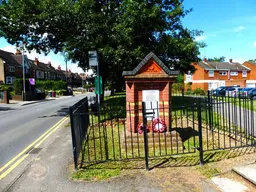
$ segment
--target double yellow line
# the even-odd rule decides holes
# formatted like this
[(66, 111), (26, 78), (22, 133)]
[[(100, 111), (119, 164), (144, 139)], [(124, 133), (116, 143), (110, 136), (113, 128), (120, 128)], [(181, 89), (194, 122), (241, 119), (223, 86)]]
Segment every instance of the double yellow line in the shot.
[[(31, 148), (31, 150), (34, 148), (38, 148), (42, 143), (44, 141), (54, 132), (69, 118), (66, 116), (59, 121), (52, 127), (48, 130), (42, 135), (32, 143), (24, 149), (17, 155), (3, 166), (0, 169), (0, 180), (2, 180), (4, 178), (15, 168), (24, 160), (26, 159), (26, 157), (30, 154), (26, 154)], [(4, 173), (1, 173), (2, 172)]]

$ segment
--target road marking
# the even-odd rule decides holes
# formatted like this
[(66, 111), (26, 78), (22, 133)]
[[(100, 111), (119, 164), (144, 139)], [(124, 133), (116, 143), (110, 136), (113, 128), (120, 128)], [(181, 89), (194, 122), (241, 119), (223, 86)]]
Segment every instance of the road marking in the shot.
[(1, 180), (5, 177), (16, 167), (30, 154), (27, 154), (25, 155), (17, 161), (8, 169), (2, 174), (0, 176), (0, 180)]
[(43, 142), (44, 141), (54, 132), (61, 126), (64, 121), (65, 122), (68, 118), (69, 117), (65, 117), (63, 122), (54, 128), (50, 133), (47, 133), (49, 134), (45, 136), (40, 142), (36, 144), (34, 148), (38, 148)]
[[(39, 145), (37, 143), (41, 144), (43, 142), (39, 141), (42, 139), (43, 141), (53, 133), (57, 128), (59, 128), (62, 123), (68, 119), (68, 117), (64, 117), (42, 135), (32, 143), (28, 146), (21, 152), (8, 162), (2, 167), (0, 168), (0, 172), (1, 172), (5, 169), (15, 161), (21, 156), (25, 153), (31, 148), (33, 148), (34, 145), (38, 147)], [(17, 163), (18, 162), (21, 162), (19, 164), (25, 159), (24, 156), (20, 159), (24, 159), (22, 161), (18, 160), (18, 161), (0, 176), (0, 181), (3, 177), (1, 176), (5, 175), (6, 172), (10, 172), (8, 171), (9, 169), (13, 170), (16, 166)], [(28, 155), (27, 153), (25, 156)], [(46, 138), (44, 138), (45, 136)]]

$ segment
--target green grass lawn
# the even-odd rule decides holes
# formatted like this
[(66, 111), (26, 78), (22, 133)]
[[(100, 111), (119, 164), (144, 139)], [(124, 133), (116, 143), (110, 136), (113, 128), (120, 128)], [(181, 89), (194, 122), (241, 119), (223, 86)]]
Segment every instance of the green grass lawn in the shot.
[[(81, 166), (79, 170), (72, 175), (72, 179), (95, 180), (103, 180), (121, 174), (123, 169), (133, 169), (135, 168), (144, 169), (145, 165), (144, 158), (144, 142), (134, 142), (128, 137), (135, 137), (135, 141), (143, 139), (142, 135), (133, 135), (127, 131), (124, 122), (126, 115), (125, 102), (125, 94), (122, 93), (117, 96), (106, 97), (102, 104), (102, 108), (100, 120), (100, 124), (98, 124), (98, 117), (92, 114), (90, 118), (91, 125), (89, 128), (89, 133), (83, 151), (80, 156), (80, 160), (84, 162)], [(197, 109), (194, 105), (194, 101), (189, 98), (183, 98), (175, 96), (172, 101), (173, 102), (172, 115), (172, 128), (178, 132), (182, 138), (182, 143), (177, 146), (171, 147), (169, 143), (175, 144), (175, 141), (171, 141), (165, 136), (162, 138), (156, 133), (152, 133), (156, 144), (162, 139), (167, 141), (164, 145), (157, 145), (153, 147), (149, 147), (150, 167), (173, 166), (190, 166), (199, 164), (199, 154), (196, 149), (199, 145), (198, 129), (197, 120), (198, 116)], [(230, 153), (228, 150), (224, 151), (204, 152), (204, 162), (213, 162), (241, 155), (241, 153), (237, 152)], [(212, 117), (212, 124), (213, 128), (223, 132), (231, 130), (226, 119), (214, 111), (210, 110)], [(202, 121), (204, 132), (209, 129), (209, 111), (206, 107), (201, 110)], [(207, 150), (207, 147), (217, 145), (210, 139), (206, 142), (205, 134), (203, 137), (203, 148)], [(239, 127), (231, 126), (234, 131), (238, 131)], [(210, 170), (210, 174), (216, 174), (217, 170)], [(188, 108), (178, 108), (182, 104)], [(192, 153), (187, 156), (182, 153)], [(212, 131), (209, 135), (213, 133)]]
[(235, 105), (235, 106), (250, 110), (256, 111), (256, 100), (251, 100), (248, 98), (242, 98), (226, 97), (214, 97), (212, 98), (221, 103), (230, 103)]

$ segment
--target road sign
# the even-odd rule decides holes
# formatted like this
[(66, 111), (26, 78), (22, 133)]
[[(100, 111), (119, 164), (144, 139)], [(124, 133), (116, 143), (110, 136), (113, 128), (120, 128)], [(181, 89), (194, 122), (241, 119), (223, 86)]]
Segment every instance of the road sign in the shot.
[(100, 83), (99, 80), (99, 76), (96, 76), (95, 79), (95, 93), (98, 94), (102, 94), (103, 93), (102, 88), (102, 78), (100, 75)]
[(35, 85), (35, 79), (33, 78), (29, 78), (29, 81), (30, 85)]
[(89, 51), (89, 66), (98, 66), (98, 60), (97, 51)]

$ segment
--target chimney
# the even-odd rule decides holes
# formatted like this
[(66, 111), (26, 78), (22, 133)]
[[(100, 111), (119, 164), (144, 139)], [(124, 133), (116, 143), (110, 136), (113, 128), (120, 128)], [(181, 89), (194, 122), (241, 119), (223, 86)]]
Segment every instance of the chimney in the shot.
[(38, 62), (38, 58), (35, 57), (34, 64), (37, 65), (38, 65), (39, 60)]
[(48, 64), (50, 68), (51, 66), (51, 61), (48, 61)]
[(57, 69), (60, 71), (61, 70), (61, 66), (59, 65)]
[(232, 63), (232, 59), (229, 59), (229, 63)]
[(202, 60), (205, 62), (207, 62), (207, 59), (205, 58)]
[(15, 55), (21, 55), (21, 51), (18, 49), (16, 49), (16, 51)]

